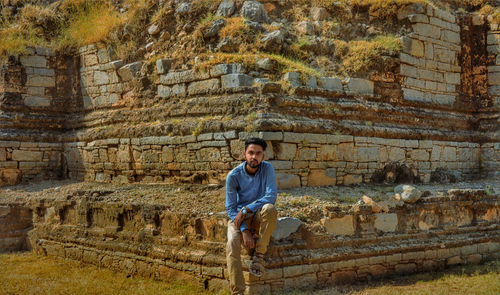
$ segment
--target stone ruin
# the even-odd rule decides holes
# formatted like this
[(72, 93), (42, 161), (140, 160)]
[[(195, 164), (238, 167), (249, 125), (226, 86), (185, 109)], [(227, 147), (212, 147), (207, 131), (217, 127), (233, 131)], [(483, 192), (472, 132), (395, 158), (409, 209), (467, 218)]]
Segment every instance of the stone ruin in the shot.
[[(83, 47), (75, 54), (56, 53), (48, 48), (31, 48), (29, 54), (10, 58), (0, 69), (0, 185), (10, 185), (41, 180), (65, 179), (121, 185), (131, 183), (168, 183), (223, 184), (226, 174), (242, 160), (244, 138), (257, 135), (270, 144), (265, 157), (275, 166), (279, 189), (313, 186), (349, 185), (376, 182), (428, 183), (432, 180), (457, 181), (499, 177), (500, 167), (500, 27), (481, 16), (457, 17), (447, 12), (428, 6), (407, 16), (413, 31), (402, 38), (403, 46), (395, 71), (366, 79), (355, 78), (315, 77), (303, 82), (298, 73), (287, 73), (279, 84), (252, 76), (242, 64), (218, 64), (205, 70), (170, 70), (169, 59), (159, 59), (155, 65), (155, 85), (143, 76), (149, 66), (141, 61), (125, 65), (119, 60), (112, 60), (108, 49), (100, 43)], [(322, 222), (324, 232), (314, 231), (293, 219), (281, 219), (266, 259), (268, 271), (262, 278), (247, 277), (248, 291), (255, 294), (298, 287), (346, 283), (356, 280), (442, 268), (448, 265), (498, 258), (500, 249), (498, 193), (481, 190), (450, 190), (443, 194), (426, 196), (415, 203), (406, 203), (375, 213), (369, 205), (330, 208)], [(205, 217), (171, 212), (162, 204), (132, 204), (120, 201), (104, 202), (106, 193), (89, 190), (66, 196), (32, 200), (0, 200), (0, 251), (9, 251), (32, 248), (39, 253), (78, 260), (134, 274), (163, 278), (180, 271), (201, 279), (208, 288), (226, 283), (225, 248), (226, 221), (223, 214)]]

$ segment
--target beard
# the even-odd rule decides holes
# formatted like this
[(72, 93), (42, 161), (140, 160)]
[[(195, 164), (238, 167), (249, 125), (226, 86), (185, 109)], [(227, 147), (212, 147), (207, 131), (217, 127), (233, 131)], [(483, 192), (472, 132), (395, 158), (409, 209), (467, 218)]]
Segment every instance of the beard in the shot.
[(259, 161), (255, 161), (256, 160), (252, 161), (247, 161), (247, 165), (251, 168), (258, 168), (260, 165), (261, 164), (257, 162)]

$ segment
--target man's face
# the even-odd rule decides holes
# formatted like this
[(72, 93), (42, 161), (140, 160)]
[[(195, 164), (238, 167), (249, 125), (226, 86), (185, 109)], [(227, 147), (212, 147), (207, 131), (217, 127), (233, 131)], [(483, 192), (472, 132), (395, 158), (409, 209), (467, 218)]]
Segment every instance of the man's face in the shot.
[(262, 146), (255, 144), (250, 144), (247, 148), (245, 152), (245, 159), (249, 167), (254, 168), (260, 167), (259, 166), (263, 160), (264, 156), (264, 151), (262, 147)]

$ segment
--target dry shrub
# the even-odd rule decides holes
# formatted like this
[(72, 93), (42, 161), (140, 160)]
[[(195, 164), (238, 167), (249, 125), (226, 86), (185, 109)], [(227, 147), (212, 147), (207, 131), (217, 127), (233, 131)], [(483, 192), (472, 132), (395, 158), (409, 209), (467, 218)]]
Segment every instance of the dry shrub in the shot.
[(246, 43), (250, 43), (254, 41), (255, 36), (250, 27), (244, 23), (244, 19), (241, 17), (234, 17), (227, 19), (227, 24), (219, 31), (219, 35), (221, 39), (226, 38), (230, 38), (234, 42), (238, 44)]
[(28, 52), (27, 47), (32, 46), (43, 45), (45, 41), (41, 38), (40, 38), (38, 33), (34, 30), (32, 26), (27, 26), (15, 25), (7, 23), (0, 23), (0, 55), (4, 57), (8, 54), (24, 54)]
[(67, 15), (66, 20), (61, 30), (59, 46), (64, 47), (78, 47), (97, 42), (109, 40), (112, 32), (124, 22), (124, 18), (113, 8), (112, 3), (108, 0), (68, 0), (61, 3), (61, 8)]
[(482, 7), (482, 8), (479, 12), (480, 14), (487, 15), (491, 15), (492, 17), (492, 23), (499, 24), (500, 22), (500, 8), (498, 7), (493, 7), (489, 5), (486, 5)]
[(407, 5), (414, 4), (425, 4), (429, 1), (423, 0), (351, 0), (350, 3), (354, 9), (359, 10), (364, 10), (368, 9), (370, 16), (377, 18), (382, 20), (391, 21), (395, 18), (399, 9)]

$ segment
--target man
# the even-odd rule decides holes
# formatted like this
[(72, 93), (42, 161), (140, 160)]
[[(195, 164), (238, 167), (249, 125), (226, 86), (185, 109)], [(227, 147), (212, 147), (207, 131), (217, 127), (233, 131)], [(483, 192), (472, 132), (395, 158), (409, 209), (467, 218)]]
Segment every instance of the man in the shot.
[[(226, 184), (226, 201), (225, 205), (230, 219), (228, 223), (227, 262), (232, 294), (243, 294), (245, 290), (245, 281), (243, 275), (240, 251), (242, 241), (252, 255), (249, 271), (253, 276), (261, 276), (265, 270), (263, 259), (277, 220), (277, 211), (274, 205), (277, 195), (277, 190), (274, 169), (271, 164), (263, 160), (267, 143), (261, 138), (250, 138), (245, 141), (245, 161), (230, 172), (227, 177)], [(257, 238), (253, 239), (255, 234)]]

